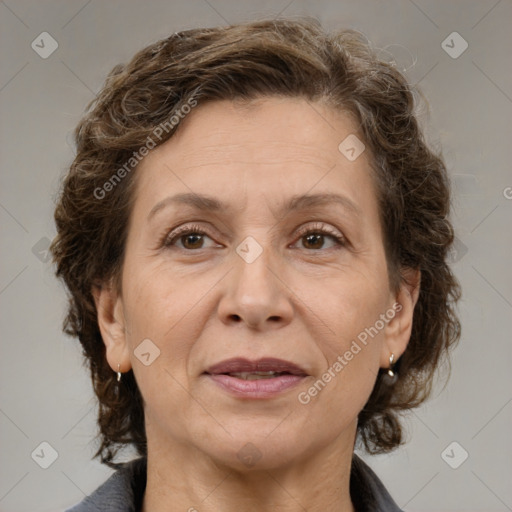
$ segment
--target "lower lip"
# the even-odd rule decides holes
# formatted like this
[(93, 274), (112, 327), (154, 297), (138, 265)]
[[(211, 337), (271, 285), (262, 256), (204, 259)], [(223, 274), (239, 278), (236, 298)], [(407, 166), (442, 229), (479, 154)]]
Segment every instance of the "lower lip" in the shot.
[(288, 374), (276, 377), (253, 380), (244, 380), (224, 374), (215, 374), (217, 375), (205, 374), (218, 385), (236, 396), (250, 398), (269, 398), (277, 395), (282, 392), (295, 386), (303, 380), (306, 376), (300, 376)]

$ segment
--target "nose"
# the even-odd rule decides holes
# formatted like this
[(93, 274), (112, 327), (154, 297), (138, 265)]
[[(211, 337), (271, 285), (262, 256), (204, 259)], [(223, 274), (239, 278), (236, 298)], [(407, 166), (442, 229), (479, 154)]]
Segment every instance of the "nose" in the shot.
[(290, 323), (293, 315), (293, 306), (290, 300), (293, 294), (280, 275), (277, 269), (272, 268), (272, 264), (267, 256), (267, 251), (265, 250), (256, 260), (249, 263), (235, 254), (234, 268), (228, 274), (224, 284), (226, 288), (219, 303), (218, 312), (223, 323), (228, 324), (244, 323), (251, 329), (261, 331), (280, 328)]

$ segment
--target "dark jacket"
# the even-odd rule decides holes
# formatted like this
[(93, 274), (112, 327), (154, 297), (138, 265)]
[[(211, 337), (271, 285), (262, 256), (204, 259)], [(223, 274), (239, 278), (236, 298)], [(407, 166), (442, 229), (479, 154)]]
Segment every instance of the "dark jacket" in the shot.
[[(123, 467), (110, 476), (108, 480), (82, 501), (64, 512), (140, 512), (146, 484), (146, 475), (147, 461), (144, 456), (124, 464)], [(398, 507), (374, 472), (354, 453), (350, 479), (350, 493), (356, 512), (403, 512)]]

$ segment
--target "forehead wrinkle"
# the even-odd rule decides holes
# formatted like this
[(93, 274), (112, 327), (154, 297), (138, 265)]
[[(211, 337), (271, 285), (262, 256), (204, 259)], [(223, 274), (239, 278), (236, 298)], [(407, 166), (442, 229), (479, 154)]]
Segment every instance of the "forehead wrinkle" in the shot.
[[(301, 163), (314, 165), (319, 167), (332, 166), (333, 157), (327, 158), (325, 149), (318, 146), (307, 147), (302, 143), (281, 143), (276, 142), (264, 144), (260, 141), (250, 143), (242, 142), (238, 144), (220, 144), (208, 146), (199, 146), (195, 145), (190, 149), (181, 147), (174, 159), (176, 161), (193, 162), (197, 160), (198, 164), (184, 167), (179, 167), (186, 169), (196, 166), (202, 166), (203, 162), (211, 164), (226, 164), (226, 159), (231, 163), (253, 164), (257, 162), (262, 164), (269, 163)], [(288, 151), (283, 152), (283, 149), (289, 150), (294, 148), (293, 156), (287, 156)], [(336, 157), (340, 156), (336, 146), (331, 153)], [(239, 154), (243, 149), (249, 156)], [(271, 151), (267, 151), (270, 147)]]
[[(197, 168), (202, 168), (214, 165), (222, 166), (238, 164), (245, 166), (251, 166), (255, 164), (254, 160), (240, 160), (230, 159), (229, 162), (223, 161), (216, 161), (208, 160), (207, 162), (184, 166), (176, 167), (179, 170), (187, 170)], [(302, 160), (294, 159), (282, 159), (270, 161), (258, 161), (256, 165), (267, 166), (283, 164), (295, 164), (310, 165), (315, 167), (322, 171), (326, 170), (333, 165), (328, 167), (325, 165), (319, 165), (315, 163)]]

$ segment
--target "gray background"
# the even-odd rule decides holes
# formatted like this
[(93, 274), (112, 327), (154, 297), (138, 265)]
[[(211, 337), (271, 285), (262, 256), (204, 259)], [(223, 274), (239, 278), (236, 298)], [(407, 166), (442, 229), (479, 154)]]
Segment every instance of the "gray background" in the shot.
[[(155, 1), (118, 1), (82, 0), (20, 1), (0, 1), (1, 39), (0, 108), (2, 183), (0, 197), (2, 256), (0, 279), (1, 325), (0, 394), (0, 511), (59, 511), (83, 498), (108, 477), (112, 470), (92, 460), (96, 409), (87, 372), (83, 369), (78, 342), (63, 335), (60, 330), (65, 308), (65, 293), (55, 278), (45, 250), (55, 231), (51, 214), (60, 177), (74, 156), (69, 134), (114, 64), (127, 61), (140, 48), (177, 30), (237, 22), (256, 18), (313, 14), (328, 28), (349, 27), (362, 31), (381, 52), (405, 71), (411, 84), (419, 83), (428, 100), (430, 112), (424, 107), (419, 115), (432, 144), (441, 146), (454, 183), (454, 221), (459, 242), (452, 259), (455, 272), (463, 285), (464, 297), (459, 306), (464, 329), (461, 343), (453, 355), (452, 375), (446, 387), (438, 386), (432, 400), (407, 419), (409, 443), (389, 456), (366, 457), (405, 511), (512, 511), (510, 422), (512, 414), (511, 353), (512, 282), (509, 267), (511, 249), (510, 224), (512, 204), (511, 146), (512, 80), (510, 69), (512, 5), (510, 0), (470, 1), (295, 1), (254, 2), (229, 0)], [(58, 457), (48, 469), (42, 469), (30, 455), (45, 440), (58, 452)], [(58, 49), (45, 60), (30, 45), (45, 30), (58, 42)], [(447, 53), (441, 43), (456, 30), (470, 46), (456, 59)], [(440, 456), (453, 440), (461, 445), (447, 451), (452, 465), (460, 461), (465, 449), (470, 456), (455, 470)], [(453, 52), (461, 49), (461, 40), (449, 40)]]

